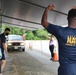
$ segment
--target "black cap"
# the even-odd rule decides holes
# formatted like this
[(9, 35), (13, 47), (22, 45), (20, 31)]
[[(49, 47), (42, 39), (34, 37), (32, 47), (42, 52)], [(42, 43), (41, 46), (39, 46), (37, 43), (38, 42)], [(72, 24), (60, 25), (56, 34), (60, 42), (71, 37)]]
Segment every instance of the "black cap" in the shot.
[(71, 9), (68, 13), (68, 18), (71, 18), (76, 17), (76, 9)]

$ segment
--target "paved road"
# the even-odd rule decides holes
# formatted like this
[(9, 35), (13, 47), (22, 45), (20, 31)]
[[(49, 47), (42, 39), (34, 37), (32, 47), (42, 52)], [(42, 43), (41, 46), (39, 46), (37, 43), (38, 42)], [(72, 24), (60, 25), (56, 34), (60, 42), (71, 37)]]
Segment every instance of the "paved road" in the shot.
[(54, 62), (49, 60), (50, 58), (50, 57), (42, 53), (36, 51), (30, 50), (27, 49), (25, 52), (16, 51), (10, 52), (10, 53), (6, 55), (7, 63), (7, 64), (3, 73), (3, 75), (57, 75), (58, 62)]

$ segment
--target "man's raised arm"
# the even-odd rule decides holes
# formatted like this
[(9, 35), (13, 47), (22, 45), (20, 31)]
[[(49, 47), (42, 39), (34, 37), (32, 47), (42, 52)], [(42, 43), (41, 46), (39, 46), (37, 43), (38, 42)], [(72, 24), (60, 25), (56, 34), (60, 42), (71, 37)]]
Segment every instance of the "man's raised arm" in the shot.
[(45, 10), (42, 17), (41, 23), (43, 26), (43, 27), (47, 28), (47, 27), (49, 23), (47, 21), (48, 11), (50, 10), (54, 10), (55, 6), (56, 5), (51, 4), (53, 5), (49, 5)]

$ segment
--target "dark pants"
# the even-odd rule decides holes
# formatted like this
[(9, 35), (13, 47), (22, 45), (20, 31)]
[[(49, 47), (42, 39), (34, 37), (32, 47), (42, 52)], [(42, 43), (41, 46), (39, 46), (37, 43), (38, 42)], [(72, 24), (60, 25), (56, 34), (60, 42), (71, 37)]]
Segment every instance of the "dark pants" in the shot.
[(76, 75), (76, 64), (67, 64), (69, 63), (60, 65), (60, 67), (58, 69), (58, 75)]
[(52, 59), (53, 57), (54, 53), (53, 55), (54, 45), (52, 45), (49, 47), (51, 54)]

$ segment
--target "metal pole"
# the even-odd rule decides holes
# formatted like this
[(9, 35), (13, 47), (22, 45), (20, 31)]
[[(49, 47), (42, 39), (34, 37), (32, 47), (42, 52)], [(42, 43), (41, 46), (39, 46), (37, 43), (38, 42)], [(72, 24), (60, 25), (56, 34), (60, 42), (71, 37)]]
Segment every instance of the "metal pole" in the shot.
[[(2, 31), (2, 7), (1, 2), (3, 1), (0, 0), (0, 16), (1, 14), (0, 19), (0, 35)], [(1, 59), (0, 61), (0, 75), (1, 73)], [(1, 49), (0, 48), (0, 50), (1, 50)]]
[[(14, 19), (14, 20), (19, 20), (19, 21), (28, 22), (28, 23), (33, 23), (33, 24), (41, 25), (41, 23), (36, 23), (37, 22), (27, 21), (27, 20), (19, 19), (19, 18), (14, 18), (15, 17), (7, 16), (7, 15), (2, 15), (2, 17), (6, 17), (6, 18)], [(1, 16), (1, 15), (0, 15)]]
[(0, 34), (2, 31), (2, 4), (1, 6), (2, 1), (0, 0)]
[[(46, 7), (40, 5), (27, 1), (23, 0), (19, 0), (19, 1), (30, 4), (41, 8), (45, 9)], [(67, 14), (60, 11), (55, 10), (51, 10), (57, 13), (59, 13), (67, 16)]]
[(2, 23), (13, 25), (24, 27), (34, 29), (39, 29), (37, 27), (27, 26), (22, 25), (18, 24), (11, 23), (2, 21)]

